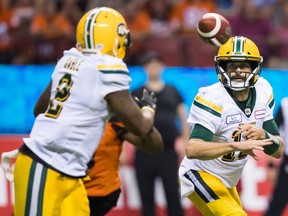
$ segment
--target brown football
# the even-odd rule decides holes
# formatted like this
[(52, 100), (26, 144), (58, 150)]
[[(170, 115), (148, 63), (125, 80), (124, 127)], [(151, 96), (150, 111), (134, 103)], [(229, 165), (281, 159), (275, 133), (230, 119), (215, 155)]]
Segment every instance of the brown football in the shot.
[(226, 43), (229, 38), (232, 37), (232, 32), (230, 24), (227, 19), (223, 16), (219, 14), (215, 13), (205, 13), (199, 21), (197, 26), (197, 30), (199, 35), (202, 39), (205, 42), (219, 47), (225, 43)]

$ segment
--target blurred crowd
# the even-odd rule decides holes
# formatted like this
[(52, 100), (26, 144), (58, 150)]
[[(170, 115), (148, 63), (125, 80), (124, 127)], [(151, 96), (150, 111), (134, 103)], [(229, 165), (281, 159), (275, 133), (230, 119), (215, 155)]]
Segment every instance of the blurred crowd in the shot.
[(124, 16), (130, 29), (133, 44), (127, 61), (127, 65), (138, 65), (141, 55), (147, 51), (157, 51), (168, 66), (181, 66), (204, 67), (214, 66), (213, 58), (218, 49), (203, 42), (197, 34), (197, 22), (206, 12), (214, 12), (219, 13), (226, 17), (231, 25), (233, 34), (246, 36), (256, 42), (264, 58), (265, 66), (272, 68), (288, 68), (288, 21), (288, 0), (282, 0), (0, 0), (0, 64), (54, 64), (62, 55), (63, 51), (75, 45), (75, 31), (77, 23), (83, 13), (97, 6), (108, 6), (119, 10)]

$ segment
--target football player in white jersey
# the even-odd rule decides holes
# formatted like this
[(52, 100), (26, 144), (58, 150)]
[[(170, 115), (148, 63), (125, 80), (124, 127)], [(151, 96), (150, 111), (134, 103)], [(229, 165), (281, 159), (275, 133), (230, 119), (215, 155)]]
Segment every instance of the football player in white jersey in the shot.
[(153, 130), (155, 102), (153, 95), (145, 93), (141, 101), (142, 109), (137, 105), (131, 96), (129, 90), (131, 79), (126, 65), (123, 61), (130, 45), (130, 36), (125, 20), (119, 12), (111, 8), (103, 7), (90, 10), (79, 21), (76, 34), (77, 40), (76, 48), (65, 51), (63, 57), (58, 61), (52, 76), (51, 82), (40, 97), (37, 106), (46, 106), (48, 96), (49, 106), (43, 109), (47, 111), (38, 115), (36, 119), (29, 137), (24, 139), (24, 143), (16, 160), (14, 173), (15, 193), (15, 205), (14, 212), (15, 216), (31, 215), (54, 216), (67, 214), (61, 210), (62, 202), (71, 196), (78, 197), (77, 203), (71, 199), (70, 205), (73, 205), (74, 215), (80, 216), (89, 215), (89, 207), (86, 190), (81, 179), (86, 176), (87, 164), (90, 160), (98, 145), (103, 133), (105, 122), (111, 114), (115, 113), (128, 130), (137, 136), (144, 137)]
[(186, 155), (181, 163), (179, 170), (179, 175), (181, 182), (181, 195), (189, 198), (204, 216), (216, 215), (220, 216), (227, 215), (236, 216), (247, 215), (243, 209), (236, 187), (244, 167), (250, 156), (258, 161), (257, 151), (263, 151), (267, 154), (275, 158), (281, 158), (283, 151), (283, 139), (279, 136), (279, 132), (276, 124), (273, 118), (274, 101), (273, 96), (273, 90), (269, 83), (264, 78), (260, 77), (260, 72), (263, 60), (255, 43), (246, 37), (236, 36), (231, 38), (223, 45), (219, 49), (218, 54), (215, 58), (215, 65), (219, 81), (211, 86), (200, 88), (194, 99), (187, 122), (191, 125), (192, 129), (186, 150)]

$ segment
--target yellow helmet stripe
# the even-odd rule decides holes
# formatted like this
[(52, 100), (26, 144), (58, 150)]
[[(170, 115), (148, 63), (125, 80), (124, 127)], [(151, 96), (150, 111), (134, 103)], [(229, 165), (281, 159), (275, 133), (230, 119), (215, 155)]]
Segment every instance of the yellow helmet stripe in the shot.
[(88, 49), (94, 49), (95, 47), (95, 45), (93, 41), (94, 36), (93, 32), (94, 28), (94, 25), (96, 18), (101, 10), (99, 9), (101, 8), (94, 8), (96, 9), (92, 10), (90, 14), (89, 14), (85, 23), (84, 33), (85, 37), (84, 36), (85, 41), (85, 45), (86, 43)]

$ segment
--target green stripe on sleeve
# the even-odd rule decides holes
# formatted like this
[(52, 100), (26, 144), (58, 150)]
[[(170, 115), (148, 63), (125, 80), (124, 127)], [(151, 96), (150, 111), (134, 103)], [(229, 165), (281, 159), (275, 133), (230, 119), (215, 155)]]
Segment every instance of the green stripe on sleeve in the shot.
[(280, 135), (278, 127), (274, 119), (270, 119), (272, 120), (265, 121), (263, 124), (263, 129), (273, 135)]
[(272, 108), (273, 107), (275, 103), (274, 98), (270, 101), (269, 106), (269, 108)]
[(101, 70), (99, 71), (105, 74), (124, 74), (130, 76), (128, 72), (127, 71), (117, 70)]
[(221, 113), (220, 113), (216, 111), (210, 107), (204, 105), (200, 103), (195, 100), (194, 100), (193, 104), (199, 108), (204, 110), (210, 113), (211, 114), (216, 116), (217, 117), (221, 117)]

